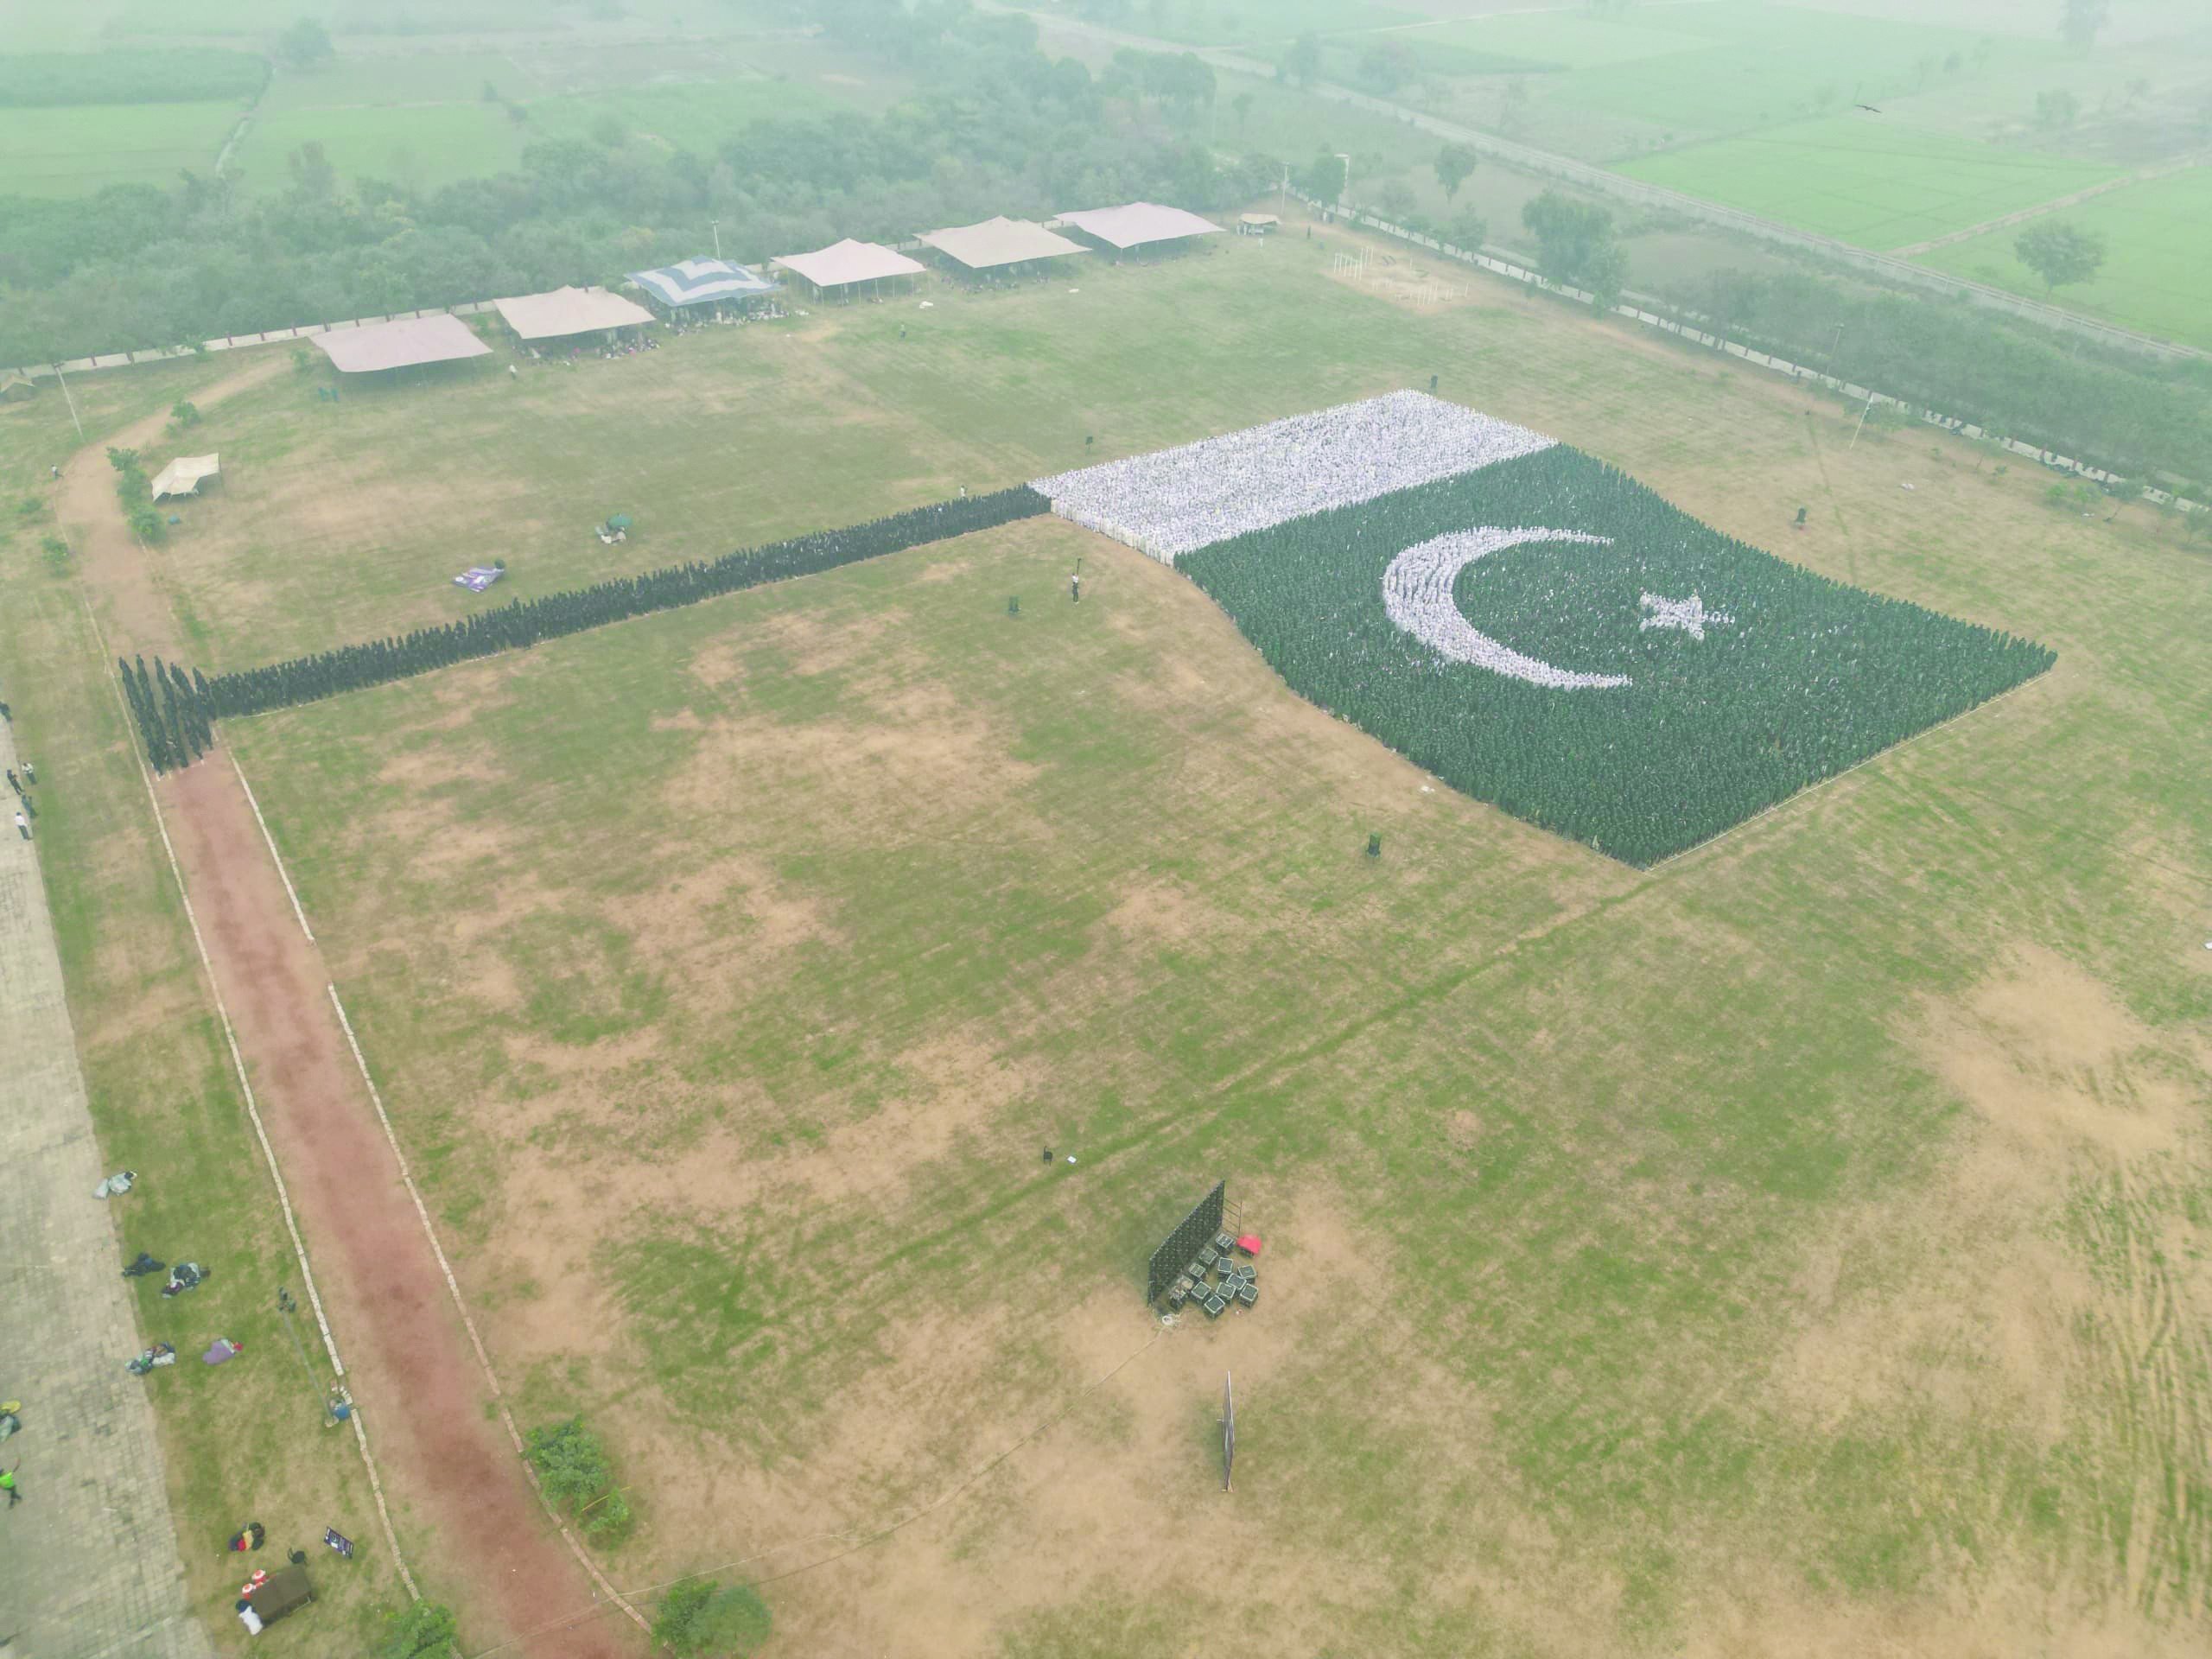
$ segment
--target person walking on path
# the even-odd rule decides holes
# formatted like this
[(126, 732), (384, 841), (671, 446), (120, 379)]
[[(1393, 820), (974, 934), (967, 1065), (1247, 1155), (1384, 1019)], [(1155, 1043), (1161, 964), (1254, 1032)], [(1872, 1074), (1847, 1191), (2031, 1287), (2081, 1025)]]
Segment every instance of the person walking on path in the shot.
[(22, 767), (24, 778), (27, 783), (36, 784), (35, 766), (26, 758), (19, 761)]
[(11, 767), (5, 770), (7, 782), (11, 790), (20, 795), (22, 791), (22, 785), (18, 780), (15, 770)]
[(8, 1506), (10, 1510), (22, 1500), (16, 1481), (16, 1470), (20, 1468), (20, 1459), (15, 1466), (6, 1471), (0, 1471), (0, 1490), (4, 1490), (8, 1496)]
[(23, 812), (19, 810), (14, 814), (14, 820), (22, 838), (27, 841), (32, 837), (29, 823)]

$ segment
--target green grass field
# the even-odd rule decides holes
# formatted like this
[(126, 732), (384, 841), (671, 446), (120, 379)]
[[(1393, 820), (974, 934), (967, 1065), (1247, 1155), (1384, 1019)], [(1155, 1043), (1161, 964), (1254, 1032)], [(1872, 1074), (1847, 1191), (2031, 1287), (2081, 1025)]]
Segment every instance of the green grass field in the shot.
[(292, 110), (257, 117), (236, 150), (232, 164), (246, 190), (276, 194), (291, 187), (289, 156), (307, 142), (321, 143), (328, 162), (346, 183), (366, 175), (426, 189), (514, 167), (531, 134), (528, 124), (516, 124), (500, 107), (474, 102), (419, 107), (355, 107)]
[[(2131, 185), (2058, 212), (2055, 219), (2101, 234), (2107, 241), (2107, 258), (2094, 281), (2052, 295), (2056, 302), (2141, 331), (2203, 347), (2212, 347), (2212, 306), (2208, 306), (2203, 274), (2212, 258), (2212, 168), (2201, 168), (2165, 178)], [(2030, 224), (2020, 224), (1933, 251), (1922, 257), (1922, 264), (2041, 298), (2045, 296), (2042, 280), (2018, 263), (2012, 245)]]
[(210, 174), (223, 142), (243, 112), (238, 104), (217, 102), (202, 104), (0, 108), (0, 167), (5, 169), (0, 190), (25, 195), (66, 196), (89, 194), (114, 184), (173, 184), (181, 168)]
[[(454, 613), (452, 568), (503, 550), (524, 592), (611, 569), (583, 525), (617, 505), (640, 515), (633, 564), (664, 563), (1081, 462), (1156, 446), (1415, 381), (1577, 444), (1709, 523), (1842, 581), (2050, 642), (2061, 666), (2005, 703), (1889, 756), (1656, 875), (1638, 874), (1440, 789), (1280, 684), (1190, 582), (1055, 520), (1037, 520), (227, 728), (254, 782), (497, 1357), (530, 1421), (582, 1405), (607, 1432), (642, 1521), (609, 1568), (623, 1584), (752, 1557), (791, 1651), (850, 1650), (926, 1628), (943, 1652), (1150, 1656), (1236, 1636), (1274, 1651), (1594, 1653), (2026, 1649), (2185, 1652), (2202, 1639), (2212, 1511), (2186, 1495), (2212, 1389), (2204, 1323), (2207, 960), (2190, 905), (2212, 870), (2212, 823), (2191, 780), (2211, 662), (2201, 559), (2155, 519), (2061, 517), (1961, 445), (1850, 437), (1846, 413), (1484, 289), (1474, 305), (1414, 315), (1327, 280), (1326, 248), (1288, 238), (932, 308), (855, 307), (512, 383), (502, 373), (351, 396), (320, 421), (306, 380), (286, 378), (210, 421), (226, 475), (164, 555), (213, 668)], [(1214, 1177), (1269, 1241), (1256, 1313), (1155, 1338), (1136, 1300), (1145, 1252)], [(1223, 1367), (1236, 1370), (1242, 1447), (1233, 1501), (1207, 1463)], [(816, 1571), (836, 1551), (927, 1505), (924, 1519)]]
[(1876, 249), (1908, 245), (2070, 193), (2114, 175), (2115, 168), (1988, 146), (1899, 126), (1859, 111), (1651, 156), (1620, 168), (1627, 175)]

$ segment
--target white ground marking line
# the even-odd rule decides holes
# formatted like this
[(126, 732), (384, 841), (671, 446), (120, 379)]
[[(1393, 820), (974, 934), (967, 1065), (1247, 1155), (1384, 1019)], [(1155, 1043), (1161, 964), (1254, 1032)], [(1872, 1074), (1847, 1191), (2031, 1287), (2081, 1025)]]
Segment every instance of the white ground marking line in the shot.
[(584, 1567), (601, 1592), (620, 1606), (641, 1629), (651, 1629), (648, 1621), (618, 1592), (583, 1549), (546, 1495), (536, 1471), (524, 1457), (524, 1443), (478, 1330), (462, 1297), (455, 1276), (430, 1218), (334, 983), (328, 983), (327, 989), (400, 1173), (498, 1407), (500, 1419), (541, 1503), (579, 1563)]
[(269, 827), (252, 791), (234, 754), (231, 757), (235, 772), (250, 804), (302, 931), (309, 943), (315, 943), (315, 938), (293, 884), (284, 866)]
[[(313, 1274), (283, 1179), (258, 1109), (228, 1014), (165, 822), (151, 775), (137, 750), (130, 714), (118, 683), (114, 691), (161, 840), (183, 906), (238, 1080), (246, 1109), (277, 1196), (313, 1311), (335, 1374), (341, 1379), (346, 1375)], [(357, 1408), (350, 1416), (392, 1558), (411, 1599), (422, 1597), (400, 1548), (363, 1424), (363, 1413)], [(89, 603), (80, 593), (79, 598), (105, 662), (110, 654), (105, 637)]]

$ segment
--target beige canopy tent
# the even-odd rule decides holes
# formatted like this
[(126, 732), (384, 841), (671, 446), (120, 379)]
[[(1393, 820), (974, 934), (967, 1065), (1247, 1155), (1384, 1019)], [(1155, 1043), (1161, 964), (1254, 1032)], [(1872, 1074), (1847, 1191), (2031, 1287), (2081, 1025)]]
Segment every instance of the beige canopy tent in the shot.
[(849, 238), (813, 252), (776, 257), (771, 264), (795, 273), (819, 294), (862, 283), (922, 274), (925, 267), (888, 247)]
[(0, 401), (13, 401), (28, 400), (35, 395), (37, 388), (35, 383), (19, 372), (13, 372), (0, 376)]
[(1180, 209), (1142, 201), (1114, 207), (1061, 213), (1059, 221), (1117, 250), (1125, 251), (1148, 245), (1177, 241), (1198, 236), (1221, 233), (1222, 227), (1196, 214)]
[(1240, 234), (1251, 235), (1267, 235), (1282, 222), (1276, 214), (1260, 213), (1244, 213), (1240, 215), (1238, 230)]
[(1030, 221), (1012, 220), (1002, 216), (973, 225), (922, 232), (918, 239), (969, 270), (980, 270), (1089, 251), (1084, 246)]
[(313, 343), (344, 373), (372, 372), (490, 354), (491, 350), (461, 319), (447, 313), (346, 329), (329, 330), (315, 336)]
[(559, 338), (652, 323), (652, 315), (640, 305), (602, 289), (566, 287), (546, 293), (494, 300), (493, 304), (511, 329), (524, 340)]
[(196, 494), (201, 480), (219, 474), (219, 456), (213, 454), (197, 457), (178, 457), (167, 465), (151, 481), (150, 490), (151, 499), (159, 499), (166, 496)]

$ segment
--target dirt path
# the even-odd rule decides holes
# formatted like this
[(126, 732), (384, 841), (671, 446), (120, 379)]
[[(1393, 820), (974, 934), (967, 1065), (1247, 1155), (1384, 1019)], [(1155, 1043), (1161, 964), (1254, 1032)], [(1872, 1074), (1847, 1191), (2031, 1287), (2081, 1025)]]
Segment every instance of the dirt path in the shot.
[[(489, 1391), (330, 1006), (327, 966), (301, 930), (235, 769), (219, 754), (158, 785), (178, 856), (283, 1168), (322, 1271), (334, 1325), (404, 1522), (435, 1529), (436, 1575), (466, 1586), (465, 1621), (473, 1646), (517, 1637), (594, 1602), (593, 1584), (550, 1526), (500, 1425), (483, 1409)], [(122, 523), (101, 442), (67, 464), (58, 505), (118, 653), (175, 656), (179, 638), (158, 550), (141, 549)], [(612, 1659), (635, 1652), (635, 1630), (618, 1616), (523, 1641), (509, 1650), (518, 1659)], [(226, 379), (197, 400), (203, 410), (264, 381), (286, 365), (272, 359)], [(107, 441), (140, 447), (160, 434), (158, 416)]]

